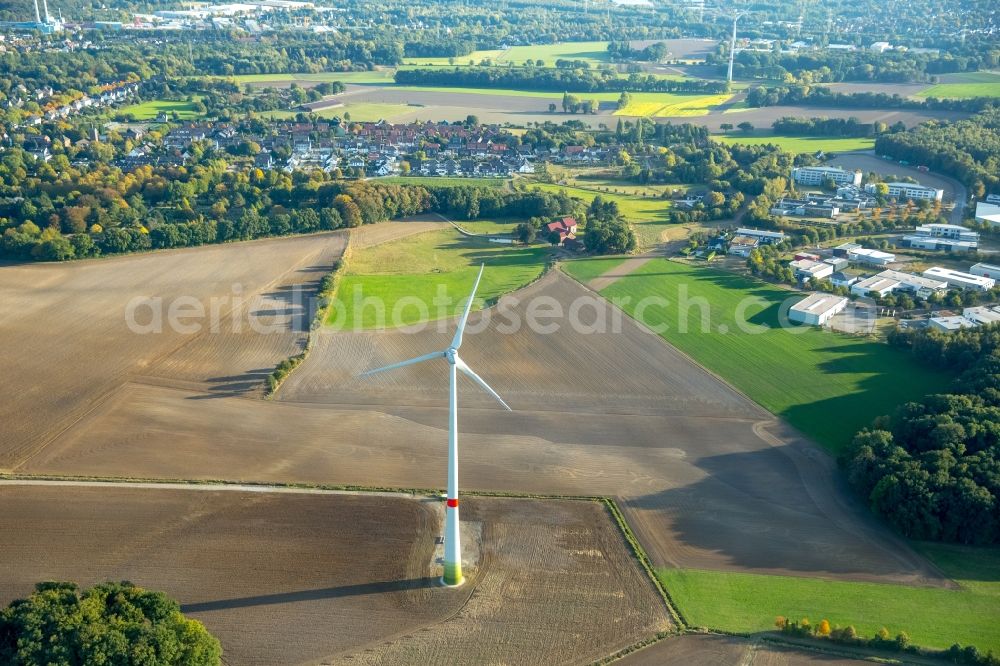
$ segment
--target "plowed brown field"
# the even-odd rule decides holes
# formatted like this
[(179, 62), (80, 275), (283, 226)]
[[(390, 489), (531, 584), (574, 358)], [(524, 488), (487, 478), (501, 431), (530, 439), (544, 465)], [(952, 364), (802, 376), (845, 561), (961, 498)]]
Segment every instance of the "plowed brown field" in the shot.
[(587, 663), (670, 627), (665, 608), (600, 503), (473, 498), (463, 502), (464, 520), (482, 527), (481, 561), (475, 575), (460, 589), (441, 588), (433, 574), (434, 538), (440, 528), (436, 502), (395, 496), (253, 492), (237, 490), (61, 487), (0, 485), (0, 519), (5, 567), (0, 570), (0, 604), (29, 593), (35, 580), (68, 579), (87, 585), (106, 580), (126, 579), (170, 593), (190, 616), (202, 621), (222, 642), (228, 664), (355, 663)]

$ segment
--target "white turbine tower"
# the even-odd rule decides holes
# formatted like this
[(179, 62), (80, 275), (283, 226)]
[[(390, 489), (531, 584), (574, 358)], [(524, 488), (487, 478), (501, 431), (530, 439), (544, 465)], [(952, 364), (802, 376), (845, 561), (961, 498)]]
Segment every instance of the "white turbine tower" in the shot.
[(445, 585), (453, 586), (460, 585), (463, 581), (461, 566), (461, 551), (459, 525), (457, 424), (457, 371), (463, 372), (500, 403), (507, 411), (512, 410), (493, 389), (459, 357), (458, 351), (462, 343), (463, 334), (485, 265), (482, 265), (451, 344), (446, 350), (431, 353), (408, 360), (367, 371), (361, 375), (366, 376), (407, 366), (434, 359), (443, 358), (449, 362), (449, 436), (445, 539), (444, 544), (445, 548), (443, 581)]

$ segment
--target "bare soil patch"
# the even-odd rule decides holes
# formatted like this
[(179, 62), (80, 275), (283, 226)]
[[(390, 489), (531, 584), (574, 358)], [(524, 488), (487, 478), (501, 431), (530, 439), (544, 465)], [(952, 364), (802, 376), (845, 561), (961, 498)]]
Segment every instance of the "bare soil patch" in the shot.
[[(346, 239), (342, 233), (308, 236), (212, 246), (61, 264), (35, 264), (0, 266), (0, 300), (4, 305), (4, 321), (0, 331), (0, 344), (5, 349), (7, 393), (0, 406), (0, 469), (11, 467), (90, 410), (130, 378), (152, 374), (211, 388), (213, 392), (236, 393), (251, 387), (302, 342), (304, 314), (287, 301), (291, 292), (310, 288), (342, 250)], [(212, 302), (219, 302), (220, 333), (179, 332), (165, 325), (160, 333), (135, 333), (127, 326), (126, 313), (129, 303), (139, 296), (160, 304), (166, 322), (168, 310), (181, 296), (210, 314)], [(274, 310), (261, 320), (276, 326), (268, 336), (232, 332), (232, 318), (247, 311)], [(142, 325), (153, 322), (150, 308), (138, 309), (135, 318)], [(236, 290), (242, 295), (242, 307), (234, 309)]]
[(123, 578), (171, 594), (191, 617), (201, 620), (222, 641), (227, 664), (359, 663), (580, 663), (591, 662), (670, 626), (664, 606), (601, 505), (595, 503), (472, 498), (463, 503), (463, 522), (482, 524), (482, 561), (478, 574), (457, 590), (440, 587), (433, 575), (432, 555), (440, 524), (434, 501), (375, 495), (328, 495), (185, 489), (175, 490), (1, 485), (0, 496), (6, 510), (0, 514), (6, 566), (0, 572), (0, 604), (27, 594), (38, 579), (70, 579), (85, 585)]

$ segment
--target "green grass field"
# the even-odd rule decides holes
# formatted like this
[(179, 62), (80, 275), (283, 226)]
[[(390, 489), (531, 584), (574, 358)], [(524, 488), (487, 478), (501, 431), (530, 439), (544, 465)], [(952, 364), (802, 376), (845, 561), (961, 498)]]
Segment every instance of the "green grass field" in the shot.
[(136, 120), (153, 120), (163, 112), (170, 116), (175, 113), (183, 120), (195, 119), (204, 115), (196, 111), (194, 102), (182, 100), (168, 100), (160, 99), (127, 106), (121, 109), (121, 113), (132, 116)]
[[(341, 106), (326, 108), (311, 113), (319, 117), (324, 118), (344, 117), (345, 112), (350, 114), (350, 120), (361, 122), (384, 120), (393, 122), (406, 114), (419, 110), (419, 108), (403, 104), (377, 103), (349, 103)], [(301, 111), (283, 110), (278, 110), (259, 113), (263, 117), (268, 117), (274, 119), (286, 119), (296, 117)]]
[(671, 226), (669, 222), (669, 210), (672, 204), (669, 200), (626, 194), (609, 193), (576, 187), (554, 184), (531, 184), (544, 191), (553, 192), (564, 191), (571, 196), (580, 199), (588, 204), (597, 196), (617, 202), (624, 217), (635, 225), (635, 230), (640, 247), (645, 247), (660, 242), (662, 234)]
[(496, 188), (503, 187), (507, 181), (501, 178), (483, 178), (473, 177), (469, 178), (459, 177), (415, 176), (391, 176), (376, 179), (378, 183), (417, 185), (422, 185), (440, 187), (485, 187)]
[[(462, 307), (482, 262), (487, 266), (477, 297), (476, 310), (483, 304), (526, 285), (542, 274), (552, 251), (548, 246), (516, 247), (463, 237), (456, 229), (428, 232), (386, 243), (356, 254), (348, 261), (347, 270), (338, 289), (337, 303), (330, 310), (326, 323), (331, 326), (366, 329), (409, 325), (454, 316)], [(443, 307), (435, 304), (435, 298), (442, 293), (448, 299)], [(361, 299), (372, 299), (382, 305), (364, 305)]]
[(608, 61), (607, 42), (602, 41), (592, 42), (571, 42), (543, 45), (515, 46), (505, 50), (491, 50), (477, 51), (465, 56), (455, 56), (450, 63), (448, 57), (413, 57), (404, 59), (405, 65), (432, 66), (467, 66), (471, 60), (476, 66), (484, 59), (490, 59), (494, 65), (512, 63), (522, 66), (528, 58), (534, 61), (542, 58), (546, 67), (554, 67), (556, 59), (581, 60), (586, 61), (592, 66)]
[[(855, 433), (878, 416), (890, 412), (899, 404), (941, 389), (952, 378), (929, 370), (880, 341), (851, 337), (814, 328), (779, 328), (779, 307), (784, 300), (801, 298), (801, 294), (727, 272), (702, 268), (656, 258), (601, 292), (609, 299), (630, 299), (623, 306), (627, 313), (634, 314), (637, 301), (652, 296), (666, 297), (672, 305), (646, 307), (643, 320), (652, 327), (668, 326), (662, 337), (762, 405), (836, 454), (850, 441)], [(685, 299), (702, 299), (709, 314), (709, 332), (703, 332), (700, 305), (684, 309), (678, 304)], [(771, 327), (760, 332), (744, 332), (739, 324)]]
[(679, 569), (658, 569), (657, 574), (690, 624), (725, 631), (745, 633), (773, 630), (775, 618), (780, 615), (796, 621), (806, 617), (815, 624), (826, 618), (835, 626), (853, 625), (862, 635), (871, 636), (885, 625), (893, 635), (904, 630), (914, 643), (925, 647), (946, 648), (956, 642), (985, 650), (1000, 651), (1000, 584), (995, 569), (989, 583), (957, 579), (962, 589), (954, 590), (825, 580), (821, 579)]
[(992, 72), (967, 72), (945, 75), (943, 82), (920, 91), (917, 96), (923, 98), (934, 97), (938, 98), (967, 99), (978, 97), (1000, 97), (1000, 74)]
[(739, 134), (712, 136), (713, 140), (729, 145), (736, 144), (765, 145), (770, 144), (790, 153), (842, 152), (865, 150), (870, 150), (874, 148), (874, 138), (819, 137), (787, 136), (768, 134), (756, 134), (745, 136)]
[(561, 269), (575, 279), (583, 284), (587, 284), (592, 280), (605, 274), (621, 265), (625, 261), (625, 257), (609, 257), (605, 258), (597, 258), (581, 260), (573, 260), (559, 263)]

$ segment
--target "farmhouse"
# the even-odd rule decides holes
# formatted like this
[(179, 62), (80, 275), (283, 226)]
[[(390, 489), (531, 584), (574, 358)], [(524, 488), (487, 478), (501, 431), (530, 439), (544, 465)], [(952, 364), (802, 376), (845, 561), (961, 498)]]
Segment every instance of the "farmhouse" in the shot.
[(997, 279), (1000, 278), (1000, 266), (983, 263), (977, 263), (970, 268), (970, 273), (977, 276)]
[(880, 297), (888, 295), (897, 289), (900, 283), (898, 281), (882, 277), (874, 276), (853, 284), (851, 288), (851, 293), (860, 296), (876, 296)]
[(941, 267), (931, 267), (923, 272), (924, 277), (944, 280), (949, 286), (963, 289), (967, 289), (985, 292), (993, 288), (996, 283), (995, 279), (988, 277), (967, 273), (957, 271)]
[(744, 236), (758, 239), (760, 244), (778, 244), (785, 240), (785, 232), (761, 230), (748, 228), (739, 228), (735, 231), (737, 236)]
[(760, 239), (744, 235), (737, 235), (730, 241), (728, 254), (744, 257), (749, 257), (750, 253), (760, 245)]
[(928, 224), (917, 227), (913, 234), (906, 235), (902, 238), (913, 248), (929, 250), (945, 250), (968, 251), (978, 249), (979, 233), (958, 225), (944, 224)]
[(823, 326), (835, 315), (846, 308), (849, 300), (845, 297), (823, 293), (813, 293), (791, 307), (788, 314), (790, 320), (794, 322), (817, 326)]
[[(943, 190), (919, 185), (919, 184), (899, 182), (884, 183), (888, 188), (888, 195), (893, 198), (907, 200), (932, 200), (941, 201), (943, 196)], [(865, 186), (865, 190), (869, 193), (876, 194), (878, 183), (870, 183)]]
[(552, 222), (545, 226), (550, 235), (558, 234), (558, 244), (562, 245), (568, 240), (574, 239), (578, 228), (578, 224), (574, 217), (566, 217)]
[(799, 167), (792, 169), (792, 178), (797, 183), (807, 185), (820, 185), (826, 181), (832, 181), (838, 185), (853, 185), (857, 186), (861, 184), (862, 176), (861, 171), (849, 171), (839, 168), (818, 166), (816, 167)]

